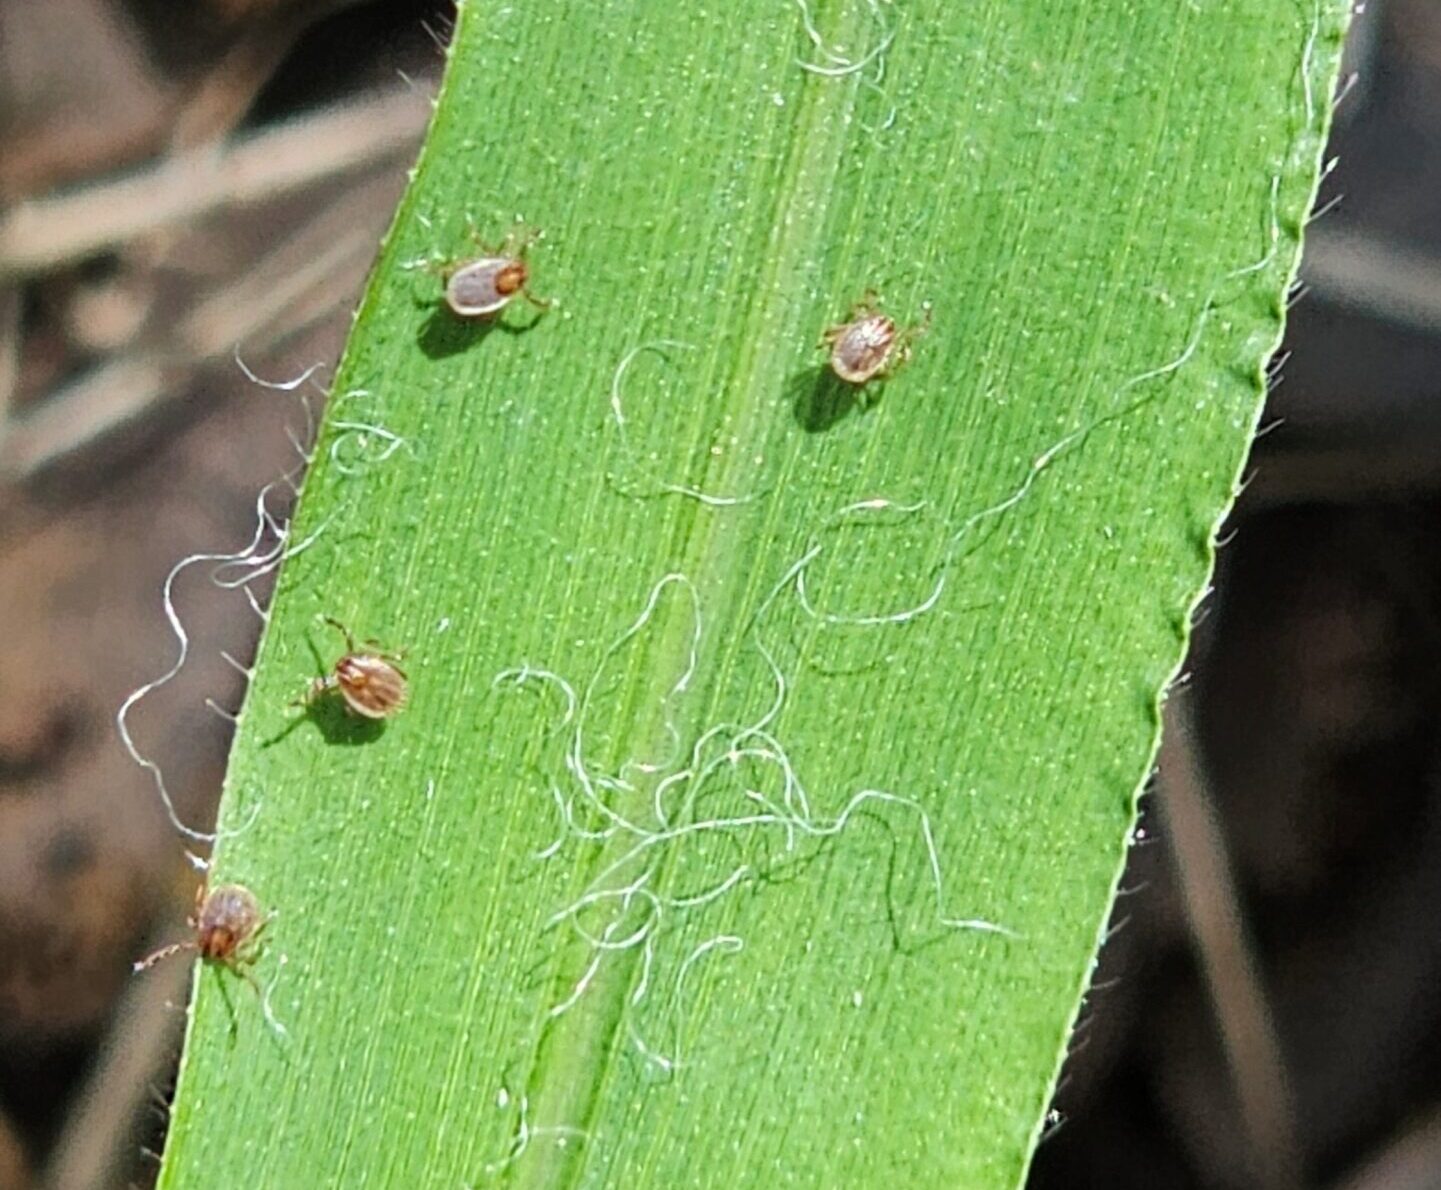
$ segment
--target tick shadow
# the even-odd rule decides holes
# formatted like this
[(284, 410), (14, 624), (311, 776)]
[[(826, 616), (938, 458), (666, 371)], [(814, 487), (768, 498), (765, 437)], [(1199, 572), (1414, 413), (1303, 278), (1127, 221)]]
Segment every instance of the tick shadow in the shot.
[(342, 696), (332, 692), (310, 703), (305, 709), (305, 718), (317, 728), (328, 745), (361, 745), (373, 742), (384, 734), (387, 721), (355, 714), (348, 710)]
[(495, 333), (517, 336), (526, 334), (540, 322), (545, 314), (539, 313), (523, 323), (514, 324), (504, 321), (504, 310), (493, 318), (466, 318), (456, 315), (442, 299), (426, 303), (430, 310), (417, 335), (417, 343), (423, 353), (431, 360), (443, 360), (465, 352)]
[(304, 706), (302, 713), (295, 715), (285, 727), (262, 743), (261, 748), (269, 748), (282, 742), (298, 729), (308, 723), (317, 729), (327, 744), (352, 746), (372, 743), (384, 734), (386, 721), (354, 714), (346, 709), (343, 698), (338, 693), (330, 692)]
[(820, 365), (802, 371), (793, 376), (787, 386), (787, 394), (796, 423), (805, 432), (815, 434), (827, 432), (851, 414), (861, 415), (868, 411), (871, 403), (862, 398), (860, 387), (841, 381), (828, 366)]

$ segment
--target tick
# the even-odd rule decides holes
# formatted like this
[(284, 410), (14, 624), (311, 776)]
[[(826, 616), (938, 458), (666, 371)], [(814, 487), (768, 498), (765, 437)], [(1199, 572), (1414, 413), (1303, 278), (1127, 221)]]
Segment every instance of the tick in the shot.
[(543, 313), (551, 307), (552, 301), (537, 297), (528, 288), (530, 269), (525, 255), (539, 235), (532, 231), (512, 231), (500, 246), (485, 246), (471, 233), (482, 253), (478, 258), (447, 262), (434, 267), (445, 283), (445, 300), (451, 311), (459, 317), (469, 319), (490, 319), (496, 316), (518, 295)]
[(829, 350), (829, 366), (839, 380), (859, 387), (874, 379), (888, 377), (908, 360), (914, 343), (929, 327), (931, 316), (929, 304), (925, 308), (925, 317), (921, 323), (902, 328), (880, 308), (878, 295), (869, 291), (853, 306), (845, 322), (826, 328), (819, 346)]
[(271, 917), (262, 913), (256, 897), (245, 887), (238, 885), (224, 885), (209, 891), (202, 884), (197, 890), (195, 906), (186, 922), (195, 935), (186, 941), (165, 945), (132, 965), (137, 973), (181, 953), (194, 951), (205, 961), (225, 967), (251, 984), (259, 993), (259, 988), (250, 969), (262, 954), (261, 936)]
[[(396, 663), (401, 659), (400, 654), (358, 646), (351, 632), (337, 620), (327, 616), (323, 619), (343, 635), (347, 650), (336, 662), (331, 673), (315, 678), (305, 692), (293, 705), (310, 705), (333, 690), (338, 690), (348, 709), (355, 714), (371, 719), (385, 719), (403, 709), (408, 697), (408, 678)], [(365, 642), (373, 647), (376, 642)]]

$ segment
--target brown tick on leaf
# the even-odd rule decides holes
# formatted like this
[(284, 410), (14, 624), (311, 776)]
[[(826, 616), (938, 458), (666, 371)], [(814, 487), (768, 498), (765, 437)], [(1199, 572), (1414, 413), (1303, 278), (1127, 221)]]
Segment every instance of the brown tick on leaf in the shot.
[(471, 233), (483, 255), (475, 258), (446, 262), (433, 267), (445, 283), (445, 300), (451, 311), (459, 317), (469, 319), (490, 319), (496, 317), (518, 295), (542, 312), (548, 310), (553, 302), (536, 296), (528, 289), (530, 270), (526, 257), (527, 249), (538, 239), (538, 233), (531, 231), (512, 231), (499, 246), (486, 246)]
[(195, 934), (191, 939), (162, 947), (133, 964), (133, 971), (140, 972), (181, 953), (194, 952), (204, 960), (227, 968), (259, 989), (249, 969), (259, 959), (262, 948), (261, 936), (271, 917), (262, 913), (255, 896), (245, 887), (238, 885), (223, 885), (209, 891), (202, 884), (197, 890), (195, 906), (186, 921)]
[(895, 320), (881, 311), (878, 296), (870, 290), (853, 306), (845, 322), (826, 328), (819, 347), (829, 350), (829, 366), (838, 379), (858, 387), (874, 379), (884, 379), (908, 361), (914, 342), (930, 328), (931, 310), (927, 304), (922, 323), (902, 328), (897, 326)]
[[(324, 621), (341, 633), (346, 643), (346, 652), (336, 662), (331, 673), (315, 678), (305, 692), (292, 705), (309, 705), (332, 691), (338, 691), (349, 711), (362, 717), (378, 720), (387, 718), (403, 709), (409, 694), (407, 674), (397, 666), (402, 655), (380, 649), (359, 647), (349, 630), (337, 620), (327, 616)], [(377, 642), (369, 641), (367, 645), (375, 646)]]

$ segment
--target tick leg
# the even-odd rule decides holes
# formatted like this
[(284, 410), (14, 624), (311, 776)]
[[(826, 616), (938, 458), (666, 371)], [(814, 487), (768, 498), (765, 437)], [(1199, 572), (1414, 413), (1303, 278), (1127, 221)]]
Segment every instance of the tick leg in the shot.
[(263, 999), (264, 991), (254, 973), (248, 969), (248, 965), (243, 965), (236, 963), (231, 965), (231, 970), (240, 978), (247, 983), (257, 996)]
[(455, 259), (433, 260), (427, 260), (417, 267), (447, 283), (460, 264)]
[(263, 959), (268, 950), (268, 940), (257, 941), (253, 936), (245, 946), (237, 950), (228, 966), (238, 975), (248, 979), (250, 974), (249, 970)]
[(344, 625), (333, 617), (327, 615), (322, 617), (323, 621), (334, 628), (342, 634), (346, 642), (347, 650), (352, 653), (357, 651), (354, 638), (350, 630)]
[[(224, 977), (224, 972), (217, 969), (215, 973), (225, 1007), (229, 1023), (229, 1031), (230, 1042), (232, 1046), (236, 1043), (238, 1036), (238, 1017), (234, 1003)], [(233, 966), (227, 965), (232, 971), (236, 970)]]
[(921, 322), (906, 329), (898, 337), (892, 361), (884, 367), (883, 374), (889, 375), (909, 361), (915, 343), (929, 331), (932, 318), (932, 309), (928, 304)]
[(231, 963), (229, 968), (248, 984), (255, 994), (260, 1005), (263, 1016), (268, 1027), (279, 1041), (284, 1041), (288, 1036), (288, 1030), (273, 1014), (267, 993), (248, 966), (243, 966)]
[(863, 294), (861, 298), (852, 308), (847, 320), (847, 324), (852, 323), (863, 316), (871, 315), (879, 312), (880, 295), (872, 288), (868, 288)]
[(513, 228), (507, 236), (502, 249), (507, 255), (512, 255), (519, 259), (524, 259), (528, 249), (539, 240), (539, 233), (536, 229), (529, 227)]
[(403, 660), (407, 654), (405, 650), (394, 650), (385, 648), (381, 642), (373, 638), (369, 638), (363, 642), (368, 647), (370, 654), (392, 663)]
[(195, 949), (196, 944), (192, 942), (170, 944), (160, 948), (132, 964), (132, 972), (138, 973), (148, 969), (161, 962), (185, 951)]
[(251, 933), (242, 952), (237, 952), (237, 963), (242, 963), (248, 966), (258, 961), (264, 955), (268, 940), (262, 936), (275, 915), (269, 914), (260, 920)]
[(470, 240), (482, 256), (491, 257), (509, 257), (515, 255), (517, 251), (515, 238), (513, 234), (507, 236), (499, 243), (493, 243), (483, 238), (480, 231), (471, 220), (467, 218)]
[(539, 310), (543, 312), (549, 310), (554, 302), (550, 299), (542, 299), (537, 297), (529, 291), (529, 289), (523, 287), (520, 291), (520, 295)]
[(333, 674), (313, 680), (308, 686), (303, 693), (291, 701), (288, 705), (292, 707), (299, 706), (308, 707), (314, 704), (316, 700), (336, 686), (336, 680)]

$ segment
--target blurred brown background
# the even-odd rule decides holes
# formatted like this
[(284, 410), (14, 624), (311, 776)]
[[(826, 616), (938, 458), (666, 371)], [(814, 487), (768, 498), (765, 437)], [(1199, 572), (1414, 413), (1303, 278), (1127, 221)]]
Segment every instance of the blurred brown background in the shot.
[[(145, 774), (122, 751), (112, 719), (127, 692), (165, 671), (178, 647), (163, 618), (159, 594), (169, 568), (190, 552), (241, 550), (255, 532), (257, 491), (300, 463), (290, 437), (306, 430), (298, 396), (247, 383), (233, 353), (259, 374), (284, 380), (337, 358), (361, 284), (401, 191), (428, 115), (451, 13), (446, 2), (324, 0), (0, 0), (0, 623), (6, 627), (0, 659), (0, 1190), (149, 1185), (181, 1028), (185, 962), (131, 980), (129, 963), (184, 917), (196, 878)], [(201, 565), (181, 576), (174, 597), (197, 648), (181, 677), (139, 705), (130, 722), (139, 747), (161, 763), (184, 820), (204, 828), (212, 818), (232, 726), (205, 701), (234, 710), (244, 681), (219, 652), (248, 663), (261, 623), (240, 593), (215, 588)], [(281, 486), (270, 507), (283, 515), (290, 491)]]
[[(196, 879), (145, 775), (122, 751), (112, 717), (128, 691), (163, 672), (176, 653), (159, 604), (166, 573), (187, 553), (243, 549), (254, 531), (256, 492), (298, 463), (294, 444), (330, 373), (290, 394), (249, 384), (233, 355), (263, 376), (287, 380), (336, 358), (365, 274), (419, 143), (450, 22), (446, 0), (0, 0), (0, 622), (6, 629), (0, 663), (0, 1190), (150, 1185), (178, 1043), (185, 963), (131, 980), (129, 962), (185, 915)], [(1160, 776), (1031, 1188), (1441, 1188), (1441, 816), (1441, 732), (1441, 169), (1441, 6), (1421, 0), (1372, 1), (1353, 29), (1333, 154), (1268, 417), (1281, 423), (1260, 441), (1184, 682), (1173, 695)], [(209, 825), (243, 679), (220, 654), (248, 663), (261, 622), (242, 597), (209, 584), (201, 566), (177, 583), (176, 601), (197, 647), (181, 678), (143, 702), (130, 721), (140, 747), (162, 764), (186, 822)]]

